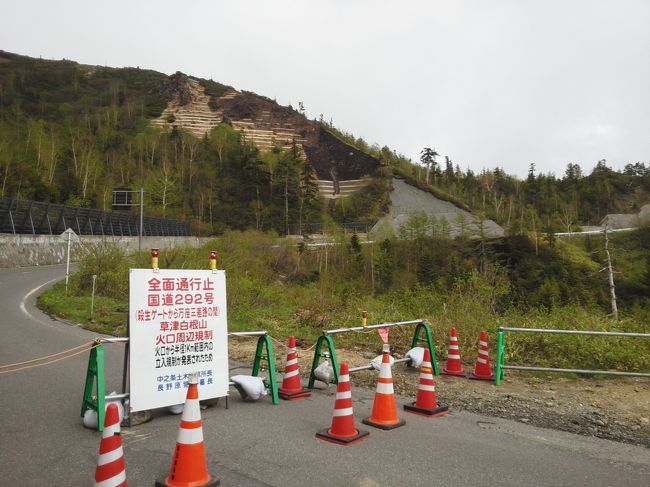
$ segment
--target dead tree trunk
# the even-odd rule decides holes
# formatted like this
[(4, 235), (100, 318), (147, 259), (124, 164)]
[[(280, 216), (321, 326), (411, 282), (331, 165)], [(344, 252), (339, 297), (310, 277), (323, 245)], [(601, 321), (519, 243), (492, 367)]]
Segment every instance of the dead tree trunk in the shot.
[(606, 222), (604, 231), (605, 241), (605, 250), (607, 265), (609, 289), (610, 293), (611, 310), (611, 314), (614, 319), (618, 321), (618, 316), (617, 303), (615, 289), (614, 276), (614, 272), (612, 267), (611, 258), (608, 246), (609, 246), (608, 227), (608, 222)]

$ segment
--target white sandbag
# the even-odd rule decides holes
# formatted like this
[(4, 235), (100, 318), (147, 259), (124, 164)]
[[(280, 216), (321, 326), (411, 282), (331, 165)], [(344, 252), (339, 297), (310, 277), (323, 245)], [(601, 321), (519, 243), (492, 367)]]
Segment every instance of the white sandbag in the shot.
[[(96, 411), (92, 409), (89, 409), (84, 412), (84, 414), (82, 422), (84, 427), (91, 429), (98, 429), (98, 416)], [(110, 403), (116, 404), (118, 410), (119, 420), (121, 422), (124, 416), (124, 408), (119, 398), (110, 399), (112, 398), (110, 397), (118, 394), (113, 390), (106, 398), (105, 404), (107, 408)]]
[(94, 430), (98, 429), (98, 420), (97, 411), (89, 409), (84, 412), (83, 421), (83, 426), (90, 429), (94, 429)]
[(182, 413), (184, 409), (184, 403), (180, 404), (178, 404), (170, 406), (167, 407), (167, 411), (172, 414), (177, 415)]
[[(378, 356), (373, 359), (372, 359), (371, 363), (372, 367), (376, 370), (380, 370), (383, 359), (383, 355), (378, 355)], [(390, 356), (389, 357), (389, 363), (391, 367), (394, 365), (394, 357)]]
[(412, 359), (408, 363), (409, 367), (420, 368), (423, 361), (425, 349), (422, 347), (416, 347), (409, 350), (404, 357)]
[(334, 377), (334, 371), (328, 360), (324, 360), (314, 371), (314, 374), (317, 379), (329, 385)]
[(243, 375), (230, 376), (230, 380), (232, 381), (244, 400), (256, 401), (262, 396), (267, 394), (262, 377)]

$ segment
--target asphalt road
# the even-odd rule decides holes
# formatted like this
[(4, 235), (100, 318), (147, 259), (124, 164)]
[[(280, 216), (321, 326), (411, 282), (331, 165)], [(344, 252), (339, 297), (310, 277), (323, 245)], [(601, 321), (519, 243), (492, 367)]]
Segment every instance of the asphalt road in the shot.
[[(453, 411), (447, 416), (433, 420), (401, 412), (408, 424), (389, 432), (372, 429), (368, 440), (346, 448), (314, 439), (314, 433), (330, 425), (335, 387), (300, 401), (273, 406), (268, 397), (257, 403), (243, 403), (234, 390), (229, 409), (219, 406), (202, 411), (209, 470), (227, 486), (424, 486), (441, 485), (450, 486), (650, 486), (650, 451), (645, 448), (539, 428), (515, 422)], [(73, 486), (92, 485), (100, 433), (83, 428), (79, 415), (88, 354), (83, 354), (48, 366), (0, 375), (0, 486)], [(91, 340), (95, 335), (73, 326), (53, 321), (35, 309), (35, 299), (42, 286), (64, 277), (64, 266), (0, 270), (0, 365), (25, 361), (59, 352)], [(122, 430), (129, 486), (153, 486), (154, 480), (168, 474), (180, 418), (157, 410), (151, 422)], [(109, 345), (106, 350), (108, 391), (119, 388), (121, 379), (122, 345)], [(352, 375), (354, 408), (357, 421), (370, 415), (374, 391), (355, 389)], [(398, 398), (399, 405), (410, 399)]]

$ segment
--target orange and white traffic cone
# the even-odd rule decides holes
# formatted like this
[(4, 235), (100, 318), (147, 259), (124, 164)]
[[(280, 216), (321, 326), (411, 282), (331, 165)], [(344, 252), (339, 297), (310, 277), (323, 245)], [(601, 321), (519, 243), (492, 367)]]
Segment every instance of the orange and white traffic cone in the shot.
[(456, 328), (452, 326), (450, 340), (448, 348), (447, 362), (445, 368), (442, 373), (446, 375), (465, 376), (468, 374), (463, 370), (461, 360)]
[(420, 370), (419, 383), (417, 396), (415, 402), (408, 405), (404, 405), (404, 409), (409, 412), (434, 417), (443, 415), (448, 412), (448, 406), (440, 404), (438, 404), (435, 389), (435, 385), (429, 349), (425, 348), (424, 358)]
[(480, 335), (478, 355), (474, 371), (470, 376), (469, 379), (488, 380), (495, 380), (495, 377), (491, 369), (488, 350), (488, 340), (486, 331), (484, 329)]
[(165, 480), (156, 480), (155, 487), (214, 487), (220, 485), (220, 480), (210, 475), (207, 469), (206, 455), (203, 438), (198, 389), (198, 374), (190, 374), (189, 380), (189, 386), (184, 406), (170, 472), (169, 476)]
[(106, 414), (95, 475), (95, 487), (127, 487), (121, 435), (120, 430), (119, 412), (116, 404), (109, 404), (106, 410)]
[(347, 446), (365, 439), (369, 436), (369, 432), (356, 429), (354, 420), (349, 375), (349, 371), (347, 363), (340, 363), (340, 369), (334, 411), (331, 427), (315, 434), (317, 438), (334, 443)]
[(297, 357), (295, 336), (291, 336), (289, 340), (289, 351), (287, 355), (287, 360), (283, 382), (278, 391), (281, 398), (287, 400), (292, 400), (301, 399), (310, 396), (311, 392), (302, 387), (299, 371), (298, 357)]
[(398, 418), (397, 413), (390, 362), (390, 357), (388, 352), (384, 352), (382, 359), (373, 406), (372, 413), (370, 417), (361, 421), (365, 424), (386, 430), (393, 429), (404, 425), (405, 421)]

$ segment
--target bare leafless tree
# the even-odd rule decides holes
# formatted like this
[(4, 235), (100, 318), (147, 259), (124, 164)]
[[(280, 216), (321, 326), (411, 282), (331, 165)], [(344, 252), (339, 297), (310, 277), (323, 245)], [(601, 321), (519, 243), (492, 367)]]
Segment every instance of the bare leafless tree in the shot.
[(605, 221), (604, 235), (605, 239), (605, 247), (604, 245), (607, 266), (601, 270), (601, 272), (607, 270), (608, 274), (608, 281), (610, 294), (611, 312), (611, 316), (616, 320), (618, 320), (618, 315), (617, 302), (615, 288), (614, 275), (614, 271), (612, 266), (611, 257), (609, 250), (609, 235), (608, 237), (609, 224), (608, 217)]

